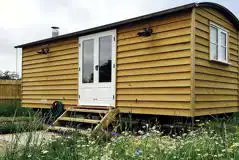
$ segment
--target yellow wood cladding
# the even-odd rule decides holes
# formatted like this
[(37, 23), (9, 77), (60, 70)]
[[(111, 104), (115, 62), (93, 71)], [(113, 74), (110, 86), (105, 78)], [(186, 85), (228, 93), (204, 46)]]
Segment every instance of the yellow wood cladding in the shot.
[[(181, 115), (191, 116), (190, 108), (191, 94), (190, 86), (191, 72), (191, 47), (190, 43), (191, 39), (191, 12), (181, 12), (179, 13), (170, 15), (136, 24), (132, 24), (121, 27), (117, 29), (117, 35), (118, 39), (117, 44), (117, 87), (116, 91), (117, 95), (117, 105), (120, 109), (121, 112), (146, 113), (152, 114)], [(153, 28), (153, 34), (149, 37), (141, 37), (137, 36), (138, 32), (149, 25)]]
[[(199, 7), (192, 10), (187, 10), (151, 19), (125, 25), (116, 28), (117, 32), (116, 77), (116, 105), (122, 113), (152, 114), (180, 116), (195, 116), (233, 112), (238, 111), (239, 74), (238, 55), (238, 32), (229, 19), (219, 12), (211, 8), (205, 8)], [(66, 108), (78, 105), (78, 53), (79, 51), (78, 38), (71, 38), (73, 39), (61, 40), (44, 45), (23, 48), (22, 71), (23, 75), (22, 84), (22, 102), (24, 107), (48, 108), (54, 100), (59, 100), (64, 103)], [(210, 61), (210, 21), (229, 30), (228, 49), (229, 59), (229, 64), (218, 63)], [(148, 37), (141, 37), (136, 34), (149, 25), (153, 30), (153, 34)], [(43, 55), (36, 52), (44, 46), (50, 47), (50, 54)]]
[(66, 40), (61, 41), (53, 42), (47, 45), (49, 48), (50, 53), (45, 55), (36, 53), (38, 50), (45, 46), (39, 46), (27, 48), (23, 48), (23, 64), (22, 62), (23, 69), (22, 73), (23, 77), (22, 84), (22, 105), (26, 107), (39, 108), (49, 108), (52, 103), (56, 100), (62, 101), (65, 105), (65, 107), (76, 106), (78, 102), (78, 38)]
[[(196, 45), (195, 52), (196, 61), (195, 72), (195, 106), (196, 108), (194, 116), (213, 114), (232, 112), (238, 111), (238, 46), (238, 32), (229, 20), (222, 14), (217, 11), (210, 8), (197, 8), (195, 16), (196, 22), (195, 41)], [(213, 22), (229, 31), (228, 48), (228, 53), (229, 65), (210, 61), (210, 47), (210, 35), (210, 22)]]

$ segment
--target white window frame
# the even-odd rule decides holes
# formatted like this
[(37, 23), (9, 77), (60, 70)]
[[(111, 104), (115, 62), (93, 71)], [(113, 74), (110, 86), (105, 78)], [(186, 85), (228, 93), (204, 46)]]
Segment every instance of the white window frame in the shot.
[[(213, 56), (211, 52), (211, 43), (215, 44), (215, 43), (211, 41), (211, 38), (210, 41), (210, 59), (211, 61), (215, 61), (228, 64), (228, 41), (229, 31), (222, 27), (218, 25), (213, 22), (210, 22), (210, 35), (211, 33), (211, 27), (213, 27), (217, 29), (217, 31), (218, 41), (216, 45), (217, 45), (217, 59), (213, 58)], [(226, 47), (226, 59), (224, 60), (219, 60), (218, 57), (220, 56), (218, 56), (222, 51), (221, 46)], [(221, 33), (224, 33), (226, 36), (226, 46), (222, 45), (221, 39), (220, 35), (221, 37)]]

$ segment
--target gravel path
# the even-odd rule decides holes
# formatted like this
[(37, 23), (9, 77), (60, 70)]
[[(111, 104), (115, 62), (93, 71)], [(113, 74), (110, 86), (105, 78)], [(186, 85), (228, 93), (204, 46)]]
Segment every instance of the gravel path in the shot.
[(4, 155), (5, 149), (6, 151), (7, 142), (2, 140), (0, 140), (0, 158), (3, 153)]
[(15, 143), (17, 142), (17, 144), (22, 145), (26, 144), (27, 141), (29, 136), (32, 136), (32, 142), (30, 143), (38, 143), (42, 142), (42, 140), (54, 139), (55, 137), (59, 137), (60, 135), (55, 133), (44, 131), (38, 131), (34, 132), (27, 132), (23, 133), (7, 134), (0, 134), (0, 155), (2, 155), (5, 151), (8, 144)]

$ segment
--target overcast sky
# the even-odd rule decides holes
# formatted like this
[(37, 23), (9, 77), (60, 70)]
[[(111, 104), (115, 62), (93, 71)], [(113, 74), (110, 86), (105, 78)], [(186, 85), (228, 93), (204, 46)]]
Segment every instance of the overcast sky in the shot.
[[(5, 70), (16, 71), (16, 51), (13, 46), (46, 38), (51, 37), (51, 26), (60, 26), (60, 34), (64, 34), (101, 25), (142, 15), (166, 9), (177, 6), (194, 2), (193, 0), (0, 0), (0, 70), (5, 71)], [(239, 0), (211, 0), (211, 2), (215, 2), (225, 6), (233, 12), (239, 18)], [(195, 2), (201, 2), (200, 0)]]

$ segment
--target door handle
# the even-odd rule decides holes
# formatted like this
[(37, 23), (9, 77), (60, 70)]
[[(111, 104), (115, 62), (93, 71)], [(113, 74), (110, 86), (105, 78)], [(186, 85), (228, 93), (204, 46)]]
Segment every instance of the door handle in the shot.
[(95, 65), (95, 70), (98, 71), (99, 69), (99, 65)]

